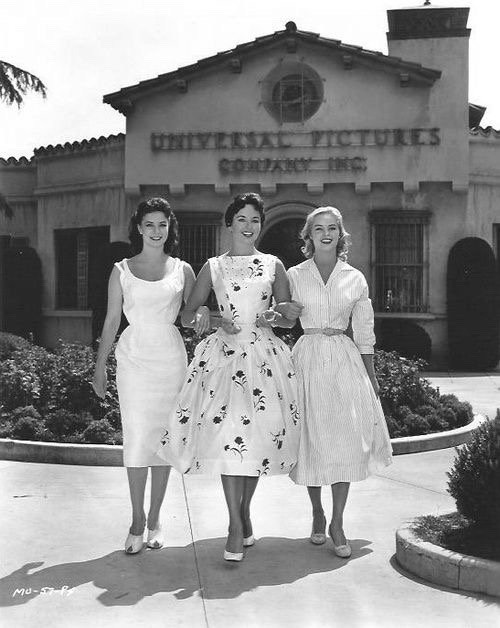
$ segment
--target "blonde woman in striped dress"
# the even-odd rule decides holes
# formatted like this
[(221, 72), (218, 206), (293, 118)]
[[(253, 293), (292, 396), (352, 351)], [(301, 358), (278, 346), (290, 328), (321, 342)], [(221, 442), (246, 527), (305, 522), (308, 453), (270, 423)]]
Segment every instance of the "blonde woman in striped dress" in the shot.
[[(343, 529), (343, 514), (351, 482), (364, 480), (369, 474), (391, 463), (392, 452), (385, 420), (378, 396), (379, 389), (373, 365), (373, 348), (375, 341), (373, 326), (373, 311), (366, 281), (362, 273), (345, 262), (349, 234), (345, 230), (340, 212), (334, 207), (320, 207), (309, 214), (301, 234), (305, 244), (302, 250), (307, 260), (288, 271), (293, 302), (276, 307), (289, 318), (299, 315), (305, 333), (294, 346), (293, 355), (299, 386), (299, 406), (302, 417), (298, 462), (290, 475), (294, 483), (307, 486), (313, 509), (313, 522), (310, 540), (315, 544), (325, 544), (326, 520), (321, 499), (321, 486), (332, 485), (333, 510), (329, 531), (336, 555), (346, 558), (352, 553)], [(344, 332), (352, 320), (353, 341)]]

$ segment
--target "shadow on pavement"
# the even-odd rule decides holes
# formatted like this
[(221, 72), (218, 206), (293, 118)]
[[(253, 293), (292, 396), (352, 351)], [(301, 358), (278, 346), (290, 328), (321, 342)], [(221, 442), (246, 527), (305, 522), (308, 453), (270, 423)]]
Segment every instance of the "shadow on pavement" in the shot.
[[(183, 547), (169, 547), (153, 551), (145, 549), (137, 555), (129, 556), (122, 551), (116, 551), (93, 560), (65, 563), (42, 568), (43, 562), (27, 563), (7, 576), (0, 579), (0, 607), (23, 605), (41, 595), (73, 595), (72, 589), (88, 583), (103, 590), (96, 599), (105, 606), (133, 606), (146, 597), (165, 592), (173, 593), (178, 600), (189, 598), (200, 592), (200, 579), (202, 583), (203, 597), (207, 599), (224, 599), (233, 598), (261, 586), (275, 586), (293, 582), (312, 574), (333, 571), (345, 565), (346, 561), (335, 556), (330, 546), (312, 546), (307, 539), (290, 539), (279, 537), (267, 537), (258, 540), (255, 546), (248, 549), (245, 559), (242, 563), (226, 563), (222, 558), (225, 538), (204, 539)], [(351, 541), (353, 552), (350, 562), (372, 552), (366, 547), (371, 542), (357, 539)], [(196, 568), (197, 563), (200, 573), (199, 578)]]

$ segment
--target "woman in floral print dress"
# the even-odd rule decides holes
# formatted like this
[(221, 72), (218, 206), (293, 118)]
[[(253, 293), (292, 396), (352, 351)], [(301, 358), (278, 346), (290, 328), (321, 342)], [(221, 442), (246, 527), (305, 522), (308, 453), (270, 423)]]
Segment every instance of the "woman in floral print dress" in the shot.
[[(229, 533), (224, 554), (226, 560), (242, 560), (244, 547), (254, 543), (250, 516), (250, 503), (259, 478), (264, 475), (289, 474), (297, 459), (299, 427), (296, 381), (289, 348), (271, 332), (274, 325), (290, 327), (294, 324), (268, 308), (273, 295), (277, 302), (290, 300), (286, 270), (276, 257), (258, 252), (254, 247), (264, 219), (263, 202), (256, 193), (237, 195), (226, 211), (225, 221), (232, 238), (230, 250), (221, 256), (209, 259), (201, 271), (182, 317), (183, 325), (194, 328), (200, 334), (216, 326), (218, 330), (201, 342), (197, 348), (179, 397), (175, 415), (169, 418), (159, 455), (183, 473), (220, 474), (229, 512)], [(204, 305), (213, 287), (221, 315), (215, 318)]]

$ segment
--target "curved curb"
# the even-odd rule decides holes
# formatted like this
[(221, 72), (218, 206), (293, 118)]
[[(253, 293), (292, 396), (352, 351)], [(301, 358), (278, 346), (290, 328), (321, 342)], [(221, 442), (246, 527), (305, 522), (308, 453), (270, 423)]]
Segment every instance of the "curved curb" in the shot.
[(6, 460), (52, 464), (84, 465), (97, 466), (123, 466), (122, 445), (55, 443), (48, 443), (36, 441), (27, 441), (7, 439), (0, 439), (0, 459)]
[(396, 559), (399, 565), (410, 573), (430, 582), (458, 590), (500, 597), (500, 562), (470, 556), (448, 550), (417, 538), (411, 529), (409, 524), (396, 530)]
[(480, 414), (474, 416), (473, 420), (468, 424), (459, 428), (452, 430), (424, 435), (396, 438), (391, 439), (393, 454), (396, 455), (429, 451), (457, 446), (469, 442), (472, 432), (484, 422), (488, 420), (488, 418)]
[[(123, 449), (121, 445), (76, 444), (68, 443), (48, 443), (37, 441), (27, 441), (8, 439), (0, 439), (0, 460), (6, 460), (55, 464), (110, 466), (123, 466)], [(393, 454), (398, 455), (428, 451), (456, 446), (469, 441), (472, 431), (488, 418), (481, 415), (476, 415), (471, 423), (458, 429), (433, 434), (391, 439)]]

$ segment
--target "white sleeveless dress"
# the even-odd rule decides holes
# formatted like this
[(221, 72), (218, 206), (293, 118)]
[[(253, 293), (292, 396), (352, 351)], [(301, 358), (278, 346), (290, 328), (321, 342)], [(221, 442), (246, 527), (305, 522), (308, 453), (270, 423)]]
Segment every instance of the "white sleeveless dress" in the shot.
[(130, 324), (122, 333), (116, 347), (117, 370), (116, 377), (123, 433), (123, 458), (125, 467), (140, 467), (165, 465), (165, 461), (155, 454), (165, 428), (165, 414), (174, 404), (186, 373), (187, 359), (184, 344), (178, 329), (174, 326), (182, 301), (184, 285), (184, 263), (176, 258), (169, 258), (167, 269), (171, 270), (162, 280), (148, 281), (137, 278), (131, 273), (126, 259), (114, 264), (120, 270), (120, 279), (123, 295), (123, 310)]
[(209, 260), (212, 282), (221, 315), (231, 319), (241, 327), (241, 332), (230, 336), (220, 328), (201, 342), (197, 347), (174, 411), (171, 416), (167, 417), (160, 455), (182, 473), (188, 473), (258, 476), (289, 473), (296, 462), (300, 427), (298, 410), (296, 379), (289, 349), (268, 327), (259, 328), (254, 324), (259, 315), (269, 307), (275, 273), (276, 257), (264, 254), (231, 257), (226, 254)]

